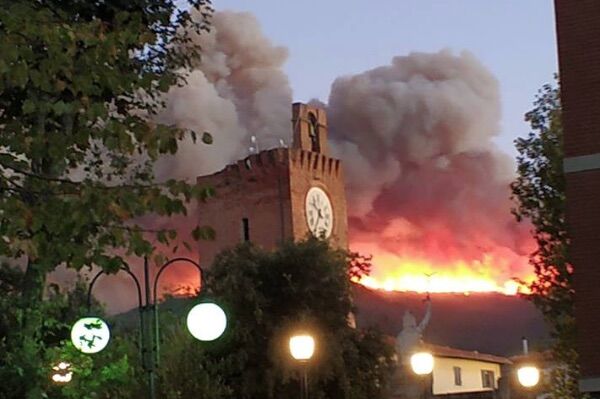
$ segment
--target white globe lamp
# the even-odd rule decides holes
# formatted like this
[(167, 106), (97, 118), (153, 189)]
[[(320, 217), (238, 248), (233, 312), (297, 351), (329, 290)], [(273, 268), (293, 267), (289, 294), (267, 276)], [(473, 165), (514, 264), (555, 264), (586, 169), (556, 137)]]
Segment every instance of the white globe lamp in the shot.
[(534, 366), (522, 366), (517, 370), (517, 374), (518, 380), (521, 385), (526, 388), (531, 388), (537, 385), (540, 379), (540, 373), (538, 368)]
[(220, 337), (226, 329), (227, 323), (227, 318), (225, 312), (217, 305), (213, 303), (201, 303), (193, 307), (188, 314), (187, 319), (187, 327), (192, 336), (201, 341), (212, 341)]
[(96, 317), (84, 317), (75, 322), (71, 330), (71, 340), (76, 349), (84, 353), (91, 354), (99, 352), (106, 347), (110, 339), (110, 331), (106, 322), (100, 318)]
[(434, 365), (434, 358), (432, 354), (427, 352), (417, 352), (411, 356), (410, 361), (412, 369), (417, 375), (427, 375), (432, 373)]
[(296, 335), (291, 337), (289, 343), (290, 352), (293, 358), (300, 361), (307, 361), (311, 359), (314, 353), (315, 346), (315, 342), (313, 337), (309, 335), (305, 334), (306, 335)]

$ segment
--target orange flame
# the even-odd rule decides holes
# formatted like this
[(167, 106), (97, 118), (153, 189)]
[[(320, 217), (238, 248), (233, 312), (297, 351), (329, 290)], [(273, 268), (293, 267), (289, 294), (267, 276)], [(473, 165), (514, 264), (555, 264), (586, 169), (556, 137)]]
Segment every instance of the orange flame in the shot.
[(483, 261), (458, 261), (443, 265), (435, 265), (427, 260), (402, 258), (388, 253), (384, 253), (373, 256), (373, 275), (352, 280), (369, 288), (388, 291), (406, 291), (440, 293), (455, 293), (496, 292), (508, 295), (515, 295), (519, 293), (529, 294), (527, 286), (514, 280), (514, 278), (518, 278), (529, 284), (535, 277), (532, 273), (518, 276), (505, 276), (497, 272), (503, 268), (493, 267), (500, 261), (492, 256), (484, 256)]

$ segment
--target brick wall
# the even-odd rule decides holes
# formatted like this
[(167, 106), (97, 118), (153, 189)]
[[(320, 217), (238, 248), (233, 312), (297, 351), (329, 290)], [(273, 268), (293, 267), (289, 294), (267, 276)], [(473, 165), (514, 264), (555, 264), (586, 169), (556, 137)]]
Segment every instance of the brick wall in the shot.
[(600, 377), (600, 170), (594, 170), (567, 174), (567, 212), (569, 231), (572, 238), (571, 253), (571, 260), (574, 266), (574, 279), (576, 294), (575, 310), (578, 332), (578, 350), (580, 354), (580, 361), (582, 377)]
[(197, 178), (197, 184), (212, 186), (217, 194), (205, 203), (199, 203), (197, 215), (199, 225), (208, 225), (215, 229), (217, 238), (213, 241), (200, 241), (198, 245), (201, 263), (206, 266), (210, 265), (215, 255), (227, 248), (231, 248), (243, 241), (242, 218), (248, 218), (250, 240), (267, 249), (272, 249), (281, 241), (292, 237), (289, 171), (289, 151), (285, 149), (267, 150), (228, 166), (222, 171), (215, 174)]
[(296, 149), (290, 151), (290, 180), (293, 235), (295, 239), (306, 238), (309, 232), (305, 216), (305, 200), (306, 194), (310, 187), (315, 186), (319, 187), (327, 193), (333, 208), (334, 225), (331, 236), (331, 243), (335, 246), (342, 248), (347, 248), (347, 220), (344, 177), (342, 166), (340, 161), (321, 154), (302, 150)]
[[(563, 113), (563, 122), (565, 134), (565, 166), (582, 156), (600, 155), (600, 0), (555, 0), (555, 5)], [(600, 165), (596, 161), (583, 167), (567, 169), (567, 223), (572, 240), (571, 257), (574, 268), (574, 282), (576, 293), (576, 316), (578, 331), (578, 345), (582, 375), (582, 387), (589, 391), (600, 391), (600, 201)]]
[(565, 138), (565, 153), (566, 157), (600, 152), (600, 4), (599, 0), (556, 0), (555, 4), (560, 74), (561, 82), (563, 110), (563, 121), (566, 133)]
[(340, 161), (322, 154), (295, 148), (291, 149), (281, 148), (262, 152), (228, 166), (222, 171), (215, 174), (197, 178), (197, 184), (212, 186), (217, 194), (205, 203), (199, 203), (197, 214), (199, 224), (212, 226), (216, 232), (216, 239), (212, 241), (201, 241), (198, 245), (201, 264), (207, 266), (211, 264), (216, 254), (227, 248), (231, 248), (243, 240), (242, 218), (248, 218), (250, 241), (266, 249), (272, 249), (283, 240), (291, 239), (298, 240), (308, 237), (309, 231), (305, 216), (305, 200), (307, 191), (313, 186), (321, 187), (328, 195), (332, 204), (334, 216), (334, 223), (331, 239), (332, 245), (347, 249), (347, 220), (343, 170)]
[(310, 150), (312, 146), (309, 133), (310, 115), (317, 120), (317, 133), (320, 151), (323, 155), (328, 155), (328, 132), (327, 119), (325, 110), (312, 106), (301, 103), (294, 103), (292, 106), (293, 143), (294, 148)]

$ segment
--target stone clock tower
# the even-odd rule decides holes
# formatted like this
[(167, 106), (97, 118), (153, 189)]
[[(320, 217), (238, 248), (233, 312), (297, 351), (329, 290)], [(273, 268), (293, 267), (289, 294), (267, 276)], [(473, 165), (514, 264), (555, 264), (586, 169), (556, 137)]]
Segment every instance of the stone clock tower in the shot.
[(279, 148), (263, 151), (239, 161), (212, 175), (197, 177), (198, 185), (211, 185), (217, 194), (206, 202), (199, 203), (198, 220), (199, 225), (208, 225), (215, 229), (217, 238), (213, 241), (203, 241), (199, 243), (201, 265), (210, 265), (215, 255), (226, 248), (230, 248), (243, 241), (250, 241), (267, 249), (272, 249), (279, 243), (286, 240), (301, 240), (310, 234), (327, 239), (336, 247), (347, 248), (347, 218), (343, 169), (340, 161), (329, 156), (327, 137), (327, 122), (325, 110), (296, 102), (292, 107), (293, 148)]

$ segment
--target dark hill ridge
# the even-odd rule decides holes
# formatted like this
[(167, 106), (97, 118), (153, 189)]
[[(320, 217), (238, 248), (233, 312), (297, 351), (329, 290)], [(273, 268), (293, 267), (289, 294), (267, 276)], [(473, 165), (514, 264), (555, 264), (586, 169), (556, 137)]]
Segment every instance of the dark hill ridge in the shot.
[[(458, 294), (432, 294), (432, 318), (424, 337), (426, 341), (435, 344), (505, 356), (519, 354), (521, 349), (521, 337), (526, 336), (530, 341), (530, 348), (535, 349), (549, 346), (548, 331), (541, 314), (529, 301), (516, 296), (508, 296), (496, 293), (475, 293), (470, 295)], [(388, 292), (371, 290), (361, 286), (355, 286), (355, 303), (358, 309), (356, 316), (358, 327), (377, 326), (385, 334), (396, 336), (402, 327), (402, 317), (405, 310), (411, 310), (419, 322), (423, 316), (425, 295), (412, 292)]]
[[(425, 340), (430, 343), (467, 350), (476, 350), (483, 353), (505, 356), (521, 354), (521, 336), (528, 336), (532, 350), (548, 347), (548, 332), (542, 316), (530, 302), (518, 297), (492, 293), (467, 295), (461, 294), (432, 294), (432, 319), (425, 333)], [(376, 326), (384, 333), (391, 336), (396, 336), (402, 327), (402, 317), (406, 309), (411, 310), (419, 322), (423, 316), (425, 295), (412, 292), (388, 292), (371, 290), (356, 284), (354, 290), (355, 304), (358, 308), (356, 319), (359, 327)], [(162, 318), (170, 313), (176, 315), (185, 315), (195, 301), (189, 298), (178, 298), (174, 297), (167, 300), (161, 304), (160, 314)], [(112, 324), (117, 330), (138, 328), (139, 319), (137, 310), (131, 310), (111, 318)]]

